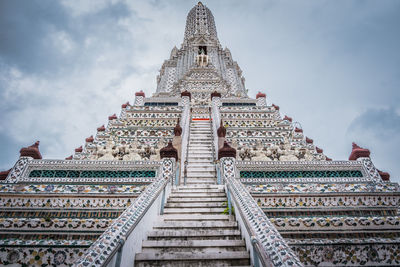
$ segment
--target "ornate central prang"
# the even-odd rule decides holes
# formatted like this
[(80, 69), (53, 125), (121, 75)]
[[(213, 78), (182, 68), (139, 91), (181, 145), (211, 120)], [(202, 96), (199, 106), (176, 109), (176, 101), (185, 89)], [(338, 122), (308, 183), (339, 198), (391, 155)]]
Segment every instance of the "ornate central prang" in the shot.
[(157, 78), (157, 90), (154, 96), (161, 97), (179, 97), (181, 92), (186, 91), (190, 92), (192, 105), (210, 105), (210, 94), (215, 91), (219, 92), (225, 98), (248, 98), (241, 69), (233, 59), (229, 49), (223, 49), (218, 39), (214, 18), (212, 13), (206, 6), (199, 2), (189, 13), (187, 17), (184, 38), (181, 48), (174, 47), (171, 52), (170, 58), (164, 62)]

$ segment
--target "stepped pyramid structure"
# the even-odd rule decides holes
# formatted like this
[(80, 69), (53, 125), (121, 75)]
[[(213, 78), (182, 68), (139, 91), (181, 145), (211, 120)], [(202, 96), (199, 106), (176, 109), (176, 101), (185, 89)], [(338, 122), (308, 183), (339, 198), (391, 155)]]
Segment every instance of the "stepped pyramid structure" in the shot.
[(376, 169), (369, 157), (370, 151), (354, 144), (349, 160), (330, 160), (291, 118), (280, 114), (278, 106), (267, 102), (265, 93), (258, 93), (255, 99), (248, 96), (241, 70), (228, 49), (223, 49), (219, 42), (213, 15), (200, 1), (188, 14), (183, 42), (180, 48), (174, 47), (168, 60), (164, 62), (157, 78), (157, 88), (152, 97), (146, 97), (142, 90), (136, 93), (134, 103), (123, 104), (120, 115), (110, 115), (107, 125), (99, 126), (96, 135), (86, 138), (84, 145), (75, 149), (74, 155), (63, 160), (42, 159), (38, 143), (20, 150), (21, 155), (12, 169), (1, 173), (0, 196), (0, 265), (21, 266), (300, 266), (384, 266), (400, 264), (400, 219), (398, 212), (400, 195), (399, 184), (389, 182), (389, 175)]

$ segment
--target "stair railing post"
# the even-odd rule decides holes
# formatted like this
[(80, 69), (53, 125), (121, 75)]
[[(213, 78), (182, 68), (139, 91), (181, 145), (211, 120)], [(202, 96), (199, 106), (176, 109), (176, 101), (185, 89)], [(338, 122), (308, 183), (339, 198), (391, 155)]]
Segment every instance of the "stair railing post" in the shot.
[(162, 193), (161, 201), (160, 214), (161, 215), (165, 214), (164, 213), (165, 199), (165, 186)]
[(122, 256), (122, 252), (125, 241), (124, 240), (120, 240), (119, 243), (120, 244), (120, 248), (118, 249), (116, 258), (115, 267), (120, 267), (121, 263)]
[(182, 181), (181, 178), (186, 179), (186, 174), (185, 174), (187, 157), (189, 138), (190, 132), (191, 112), (190, 103), (191, 97), (190, 93), (185, 91), (186, 92), (181, 93), (183, 110), (182, 115), (181, 123), (182, 131), (181, 152), (181, 158), (180, 160), (181, 164), (180, 175), (180, 179), (179, 183), (183, 182)]
[(219, 160), (217, 160), (216, 159), (215, 164), (217, 175), (217, 184), (220, 185), (221, 183), (221, 174), (219, 166)]
[(179, 184), (180, 167), (180, 164), (178, 160), (177, 164), (177, 168), (175, 178), (175, 185), (178, 186)]
[(226, 187), (227, 195), (228, 207), (229, 215), (232, 215), (232, 206), (230, 192), (228, 187)]
[(256, 246), (258, 242), (256, 237), (254, 236), (252, 236), (250, 237), (252, 246), (253, 254), (253, 266), (256, 267), (260, 267), (260, 262), (257, 249), (256, 250)]
[(184, 163), (184, 185), (186, 185), (187, 175), (187, 168), (188, 162), (187, 159)]

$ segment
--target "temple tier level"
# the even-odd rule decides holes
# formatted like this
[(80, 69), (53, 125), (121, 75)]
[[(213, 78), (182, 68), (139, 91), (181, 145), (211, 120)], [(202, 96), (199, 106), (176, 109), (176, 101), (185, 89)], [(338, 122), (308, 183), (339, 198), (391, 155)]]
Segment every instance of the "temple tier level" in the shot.
[(305, 135), (300, 125), (287, 116), (281, 116), (278, 105), (268, 104), (264, 93), (258, 93), (255, 99), (248, 96), (241, 70), (228, 49), (223, 49), (219, 42), (213, 15), (207, 7), (200, 2), (188, 13), (183, 43), (180, 48), (174, 47), (168, 60), (164, 61), (157, 79), (157, 88), (152, 97), (146, 97), (144, 92), (138, 90), (132, 105), (128, 102), (122, 105), (121, 114), (109, 116), (107, 125), (100, 126), (95, 136), (88, 137), (83, 145), (75, 149), (74, 155), (62, 160), (42, 159), (38, 143), (20, 150), (21, 156), (12, 169), (1, 173), (0, 196), (1, 213), (0, 226), (0, 265), (27, 266), (184, 266), (357, 266), (361, 265), (384, 266), (400, 264), (400, 219), (398, 212), (400, 193), (398, 184), (389, 182), (389, 175), (376, 169), (369, 157), (370, 151), (354, 144), (349, 160), (333, 161)]

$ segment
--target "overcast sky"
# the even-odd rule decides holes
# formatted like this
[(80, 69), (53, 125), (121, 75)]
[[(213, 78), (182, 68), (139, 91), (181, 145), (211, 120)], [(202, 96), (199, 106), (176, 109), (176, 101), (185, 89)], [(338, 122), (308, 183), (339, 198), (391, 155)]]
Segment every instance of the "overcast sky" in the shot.
[[(229, 48), (242, 69), (251, 98), (259, 91), (267, 93), (267, 102), (279, 105), (283, 115), (289, 115), (301, 124), (306, 135), (314, 140), (315, 144), (324, 149), (324, 153), (335, 160), (347, 159), (351, 151), (352, 140), (371, 150), (371, 156), (377, 168), (390, 172), (392, 181), (400, 181), (399, 149), (400, 145), (400, 1), (393, 0), (357, 1), (350, 0), (322, 1), (264, 1), (223, 0), (204, 2), (213, 12), (221, 45)], [(174, 46), (181, 46), (187, 13), (198, 1), (122, 1), (78, 0), (74, 1), (34, 0), (0, 0), (0, 166), (1, 170), (10, 169), (19, 155), (19, 149), (40, 140), (40, 149), (44, 158), (64, 158), (72, 154), (75, 148), (84, 144), (84, 138), (95, 134), (98, 126), (106, 124), (108, 115), (120, 112), (120, 105), (128, 101), (133, 102), (135, 92), (142, 89), (149, 95), (156, 90), (156, 74)]]

